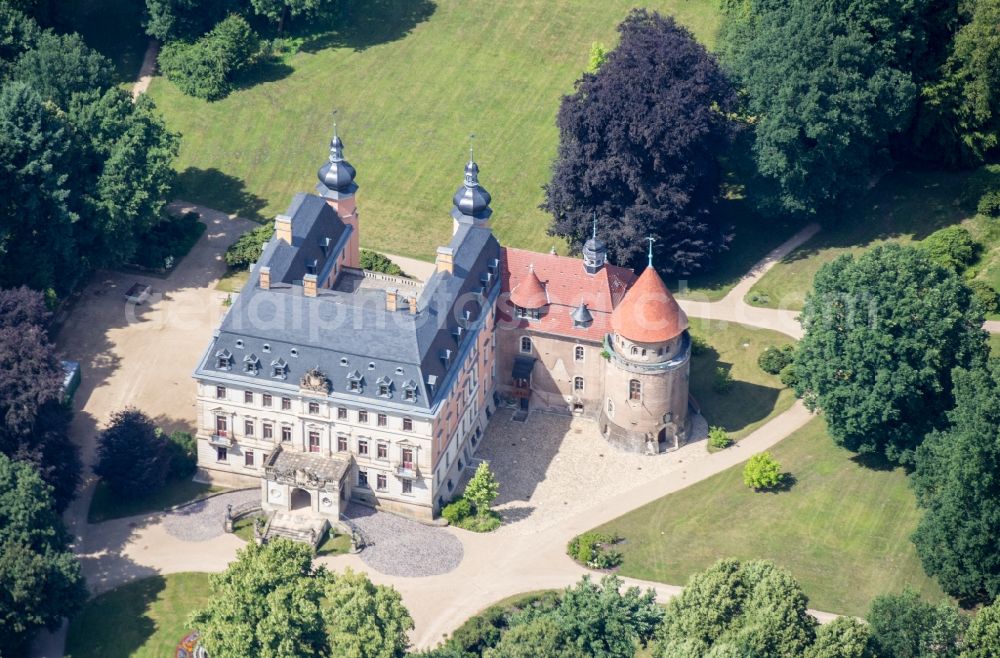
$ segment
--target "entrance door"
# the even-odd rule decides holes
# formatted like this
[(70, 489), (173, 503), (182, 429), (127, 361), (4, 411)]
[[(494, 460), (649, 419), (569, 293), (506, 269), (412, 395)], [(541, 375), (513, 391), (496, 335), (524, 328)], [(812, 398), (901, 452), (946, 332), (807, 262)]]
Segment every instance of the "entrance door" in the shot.
[(299, 510), (308, 510), (312, 509), (312, 498), (309, 492), (300, 488), (296, 488), (291, 491), (290, 510), (294, 511)]
[(216, 435), (222, 437), (226, 437), (228, 428), (227, 417), (223, 415), (216, 415)]

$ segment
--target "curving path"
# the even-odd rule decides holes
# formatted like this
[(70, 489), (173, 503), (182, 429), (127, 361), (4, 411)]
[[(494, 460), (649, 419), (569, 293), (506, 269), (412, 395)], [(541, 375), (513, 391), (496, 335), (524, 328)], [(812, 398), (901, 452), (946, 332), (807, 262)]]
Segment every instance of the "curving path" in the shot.
[(159, 48), (157, 41), (154, 39), (150, 39), (142, 62), (138, 77), (132, 88), (132, 93), (133, 99), (146, 92), (152, 80), (155, 69), (157, 56)]

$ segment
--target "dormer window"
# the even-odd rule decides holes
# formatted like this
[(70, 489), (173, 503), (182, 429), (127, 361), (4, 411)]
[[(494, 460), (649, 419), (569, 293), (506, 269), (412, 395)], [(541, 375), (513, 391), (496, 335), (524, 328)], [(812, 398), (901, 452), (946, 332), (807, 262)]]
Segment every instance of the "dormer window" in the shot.
[(440, 353), (440, 357), (445, 367), (449, 367), (452, 353), (450, 349), (443, 349)]
[(233, 357), (231, 352), (227, 349), (216, 351), (216, 368), (222, 370), (231, 370)]
[(244, 372), (256, 376), (260, 366), (260, 362), (258, 358), (255, 354), (251, 353), (244, 357)]
[(461, 343), (462, 336), (463, 332), (463, 328), (461, 326), (457, 326), (452, 330), (452, 334), (456, 342), (457, 343)]
[(530, 309), (518, 306), (516, 307), (516, 317), (520, 319), (535, 320), (540, 320), (540, 309)]
[(402, 384), (403, 396), (403, 401), (414, 402), (416, 399), (416, 390), (417, 388), (416, 383), (412, 380), (407, 380)]
[(378, 396), (387, 398), (391, 397), (392, 380), (387, 377), (381, 377), (377, 380), (378, 392)]
[(362, 388), (363, 376), (356, 370), (355, 370), (348, 373), (347, 377), (348, 383), (348, 391), (351, 392), (358, 393), (362, 392)]
[(272, 370), (272, 377), (278, 379), (286, 379), (288, 372), (288, 365), (281, 357), (271, 362)]

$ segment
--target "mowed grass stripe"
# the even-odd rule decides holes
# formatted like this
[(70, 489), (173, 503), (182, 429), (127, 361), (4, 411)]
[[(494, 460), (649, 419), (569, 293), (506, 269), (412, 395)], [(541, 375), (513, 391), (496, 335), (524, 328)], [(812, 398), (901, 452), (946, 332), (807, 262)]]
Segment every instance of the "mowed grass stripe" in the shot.
[[(207, 103), (182, 96), (171, 83), (157, 77), (150, 92), (172, 128), (185, 135), (177, 168), (182, 174), (177, 195), (226, 210), (266, 218), (285, 210), (294, 192), (313, 190), (316, 170), (325, 158), (334, 107), (351, 162), (357, 167), (363, 245), (428, 260), (451, 235), (450, 198), (461, 180), (470, 133), (474, 133), (483, 182), (494, 196), (495, 230), (504, 243), (540, 250), (566, 246), (545, 234), (550, 217), (538, 209), (558, 143), (555, 119), (561, 97), (570, 91), (585, 67), (591, 42), (615, 43), (617, 24), (628, 14), (632, 2), (516, 0), (497, 4), (483, 0), (441, 0), (428, 20), (414, 26), (407, 36), (359, 50), (343, 47), (301, 52), (287, 59), (290, 75), (241, 89), (221, 102)], [(718, 19), (715, 0), (659, 0), (650, 7), (675, 16), (706, 43), (713, 43)], [(384, 23), (399, 21), (406, 4), (389, 0), (365, 6)]]

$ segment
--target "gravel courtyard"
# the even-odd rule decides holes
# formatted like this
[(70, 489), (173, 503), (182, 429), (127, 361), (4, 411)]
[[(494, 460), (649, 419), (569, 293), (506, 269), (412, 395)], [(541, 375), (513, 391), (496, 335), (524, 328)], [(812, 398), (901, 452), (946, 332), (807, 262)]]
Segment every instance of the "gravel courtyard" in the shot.
[(428, 526), (387, 512), (380, 512), (368, 507), (353, 504), (348, 507), (345, 515), (359, 528), (371, 544), (360, 553), (361, 559), (366, 565), (386, 575), (409, 577), (420, 577), (444, 574), (454, 570), (461, 563), (464, 552), (461, 542), (450, 532), (441, 528)]
[(217, 495), (194, 503), (177, 510), (166, 513), (163, 523), (167, 532), (178, 539), (195, 542), (208, 540), (223, 534), (226, 508), (228, 504), (235, 507), (244, 503), (259, 501), (261, 495), (260, 490), (255, 488)]
[(489, 461), (501, 486), (496, 508), (504, 518), (504, 525), (496, 532), (521, 535), (531, 534), (548, 527), (593, 505), (594, 501), (606, 498), (668, 473), (682, 473), (687, 466), (708, 456), (704, 438), (707, 433), (703, 418), (697, 417), (692, 441), (677, 451), (651, 456), (620, 452), (606, 443), (594, 421), (582, 418), (532, 412), (525, 423), (513, 422), (511, 410), (501, 409), (493, 418), (476, 454), (477, 458)]

